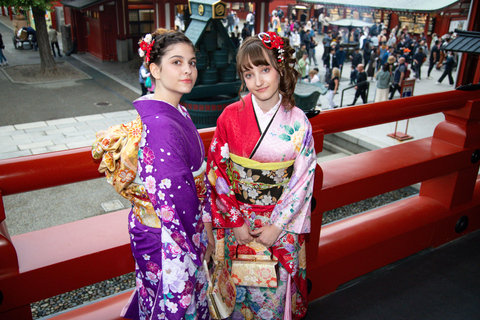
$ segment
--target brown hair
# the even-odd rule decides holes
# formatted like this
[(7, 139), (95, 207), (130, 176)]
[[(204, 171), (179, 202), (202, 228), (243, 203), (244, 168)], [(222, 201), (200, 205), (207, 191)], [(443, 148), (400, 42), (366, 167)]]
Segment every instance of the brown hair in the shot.
[(179, 43), (184, 43), (190, 45), (195, 52), (195, 48), (190, 39), (180, 32), (176, 31), (159, 28), (151, 34), (152, 38), (155, 42), (150, 53), (150, 62), (145, 62), (148, 70), (151, 63), (156, 63), (154, 64), (160, 65), (162, 59), (165, 54), (168, 50), (170, 46)]
[(293, 96), (296, 84), (301, 74), (294, 68), (296, 62), (296, 58), (293, 55), (295, 51), (290, 45), (288, 38), (282, 37), (284, 44), (284, 61), (280, 63), (278, 61), (279, 55), (277, 49), (267, 49), (262, 42), (257, 36), (252, 36), (244, 40), (238, 52), (236, 61), (237, 65), (237, 71), (242, 83), (239, 94), (244, 90), (245, 84), (243, 76), (243, 72), (253, 67), (251, 66), (270, 65), (276, 69), (280, 75), (279, 91), (282, 96), (281, 104), (284, 105), (288, 111), (296, 105)]

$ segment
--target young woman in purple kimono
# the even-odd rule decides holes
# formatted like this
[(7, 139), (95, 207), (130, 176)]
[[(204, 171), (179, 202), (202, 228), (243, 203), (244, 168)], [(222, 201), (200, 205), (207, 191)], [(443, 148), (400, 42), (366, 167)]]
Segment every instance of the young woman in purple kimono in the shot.
[(307, 289), (305, 243), (305, 234), (310, 232), (310, 204), (313, 192), (314, 172), (317, 164), (312, 134), (312, 126), (302, 110), (294, 106), (293, 93), (300, 74), (294, 69), (295, 60), (289, 40), (269, 31), (247, 39), (243, 42), (237, 54), (237, 72), (250, 93), (237, 102), (226, 107), (218, 119), (214, 137), (209, 150), (207, 170), (212, 189), (211, 200), (213, 225), (216, 229), (216, 240), (224, 249), (224, 257), (230, 267), (233, 258), (238, 254), (275, 256), (279, 263), (278, 279), (271, 280), (271, 272), (258, 273), (259, 279), (269, 279), (271, 288), (242, 285), (244, 279), (236, 278), (236, 304), (231, 319), (300, 319), (305, 316), (307, 308)]
[(121, 315), (130, 319), (210, 319), (205, 291), (207, 287), (205, 271), (202, 266), (203, 258), (209, 258), (214, 237), (211, 233), (210, 205), (207, 200), (210, 191), (209, 184), (205, 178), (204, 147), (201, 139), (185, 108), (179, 104), (182, 95), (191, 91), (197, 78), (196, 60), (193, 46), (189, 39), (181, 33), (159, 29), (155, 33), (146, 35), (140, 44), (139, 54), (143, 56), (156, 86), (155, 94), (142, 97), (132, 103), (140, 116), (129, 124), (114, 126), (105, 131), (97, 133), (97, 140), (93, 147), (93, 157), (103, 159), (99, 169), (106, 172), (107, 178), (120, 194), (132, 201), (132, 210), (129, 216), (129, 229), (132, 251), (136, 264), (136, 290)]

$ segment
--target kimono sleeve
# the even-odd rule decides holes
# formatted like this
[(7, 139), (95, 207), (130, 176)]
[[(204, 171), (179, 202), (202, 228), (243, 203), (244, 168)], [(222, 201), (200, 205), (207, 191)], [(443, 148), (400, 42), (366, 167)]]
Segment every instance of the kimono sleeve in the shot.
[(294, 162), (294, 170), (291, 178), (284, 190), (272, 213), (271, 218), (272, 224), (285, 231), (298, 234), (310, 232), (310, 223), (311, 209), (310, 204), (313, 193), (313, 188), (315, 172), (317, 161), (312, 133), (312, 127), (306, 116), (302, 123), (305, 127), (302, 146)]
[(211, 208), (212, 222), (214, 227), (231, 228), (240, 227), (244, 224), (234, 192), (227, 172), (227, 168), (229, 160), (229, 149), (227, 139), (224, 128), (223, 119), (221, 116), (217, 123), (217, 127), (209, 150), (207, 166), (208, 177), (211, 185)]
[(205, 251), (206, 235), (204, 231), (202, 219), (202, 206), (197, 195), (197, 190), (188, 157), (189, 143), (188, 139), (176, 126), (152, 122), (147, 125), (144, 121), (144, 138), (139, 150), (139, 173), (154, 209), (162, 224), (162, 233), (167, 232), (183, 251), (191, 257), (195, 264), (201, 265), (201, 260)]

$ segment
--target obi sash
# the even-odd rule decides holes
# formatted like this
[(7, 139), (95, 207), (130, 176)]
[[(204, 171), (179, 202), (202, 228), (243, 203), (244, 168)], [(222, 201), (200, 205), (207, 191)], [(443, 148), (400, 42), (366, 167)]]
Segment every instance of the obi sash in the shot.
[(267, 163), (263, 163), (250, 159), (238, 156), (234, 154), (230, 153), (230, 160), (227, 166), (227, 174), (235, 193), (236, 199), (243, 203), (253, 205), (275, 205), (282, 195), (284, 187), (289, 182), (293, 172), (294, 166), (294, 160), (282, 162)]
[[(156, 213), (141, 179), (137, 174), (138, 167), (139, 149), (142, 133), (142, 122), (139, 115), (137, 119), (127, 124), (115, 125), (105, 130), (97, 132), (95, 141), (92, 147), (92, 155), (94, 159), (102, 159), (98, 170), (105, 173), (108, 181), (120, 195), (128, 200), (132, 203), (132, 211), (139, 222), (150, 227), (157, 228), (161, 228), (161, 221)], [(194, 179), (199, 199), (201, 202), (205, 197), (206, 192), (205, 179), (206, 163), (204, 162), (199, 170), (192, 172)]]

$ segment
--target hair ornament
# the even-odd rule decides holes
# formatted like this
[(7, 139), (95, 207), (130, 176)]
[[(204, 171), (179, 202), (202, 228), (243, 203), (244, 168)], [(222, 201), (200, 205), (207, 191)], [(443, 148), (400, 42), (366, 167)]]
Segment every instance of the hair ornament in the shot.
[(143, 58), (145, 55), (146, 59), (147, 64), (150, 60), (150, 53), (155, 42), (155, 40), (152, 40), (152, 35), (150, 34), (146, 34), (145, 37), (140, 40), (139, 44), (139, 48), (138, 53), (139, 51), (139, 56)]
[(284, 57), (283, 53), (285, 52), (284, 47), (284, 43), (283, 39), (274, 32), (262, 32), (257, 35), (267, 49), (271, 50), (275, 48), (276, 50), (277, 48), (278, 56), (278, 62), (282, 62), (284, 61)]

